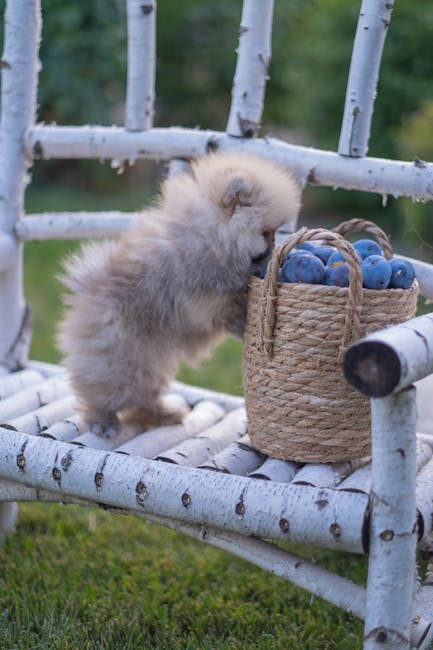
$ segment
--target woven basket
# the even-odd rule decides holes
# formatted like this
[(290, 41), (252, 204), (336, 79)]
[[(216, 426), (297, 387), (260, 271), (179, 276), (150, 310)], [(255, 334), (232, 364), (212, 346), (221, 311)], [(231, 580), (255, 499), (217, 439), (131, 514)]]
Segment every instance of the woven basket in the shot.
[[(301, 229), (275, 250), (264, 280), (253, 277), (250, 282), (247, 321), (244, 341), (243, 374), (249, 436), (254, 446), (266, 454), (277, 458), (302, 462), (328, 462), (360, 458), (370, 454), (370, 401), (350, 386), (344, 379), (341, 362), (346, 348), (353, 342), (367, 333), (407, 320), (415, 315), (418, 290), (417, 281), (409, 290), (397, 289), (373, 290), (363, 289), (359, 260), (352, 246), (342, 235), (351, 232), (367, 232), (377, 238), (388, 260), (393, 253), (387, 236), (371, 222), (357, 219), (342, 223), (335, 231)], [(279, 266), (285, 254), (301, 243), (310, 240), (320, 240), (339, 249), (349, 266), (349, 288), (332, 286), (277, 282)]]

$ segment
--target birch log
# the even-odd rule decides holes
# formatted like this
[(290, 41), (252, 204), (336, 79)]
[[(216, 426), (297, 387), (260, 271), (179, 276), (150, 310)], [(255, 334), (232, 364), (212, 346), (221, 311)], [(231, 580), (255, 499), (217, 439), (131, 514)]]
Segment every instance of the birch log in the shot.
[(347, 380), (356, 388), (369, 397), (381, 397), (399, 391), (417, 381), (433, 373), (433, 314), (427, 314), (381, 331), (372, 333), (350, 347), (345, 354), (344, 365), (344, 373)]
[(155, 85), (155, 66), (156, 58), (155, 49), (156, 1), (127, 0), (127, 9), (128, 53), (127, 78), (126, 109), (125, 126), (128, 131), (140, 131), (151, 128), (153, 122)]
[[(27, 169), (31, 160), (25, 153), (24, 142), (25, 134), (35, 121), (37, 76), (39, 65), (38, 52), (41, 30), (40, 0), (9, 0), (6, 4), (3, 53), (1, 65), (0, 168), (0, 228), (1, 252), (6, 254), (7, 267), (3, 265), (0, 280), (0, 362), (12, 370), (22, 368), (26, 363), (30, 336), (30, 328), (22, 284), (22, 248), (13, 235), (14, 226), (24, 211), (24, 193)], [(17, 511), (15, 504), (0, 504), (0, 533), (13, 529)]]
[(54, 377), (17, 393), (0, 402), (0, 422), (8, 422), (13, 418), (24, 415), (41, 407), (48, 403), (71, 394), (71, 388), (64, 378), (58, 377)]
[(27, 368), (32, 369), (40, 373), (44, 378), (48, 378), (61, 375), (65, 373), (65, 369), (60, 365), (42, 361), (38, 360), (29, 360), (26, 366)]
[(197, 403), (191, 411), (184, 418), (182, 424), (166, 426), (147, 431), (135, 437), (129, 441), (119, 446), (116, 451), (140, 456), (144, 458), (153, 458), (165, 451), (171, 448), (189, 438), (195, 436), (213, 425), (225, 415), (223, 409), (212, 402), (203, 400)]
[(39, 435), (61, 441), (66, 442), (70, 442), (78, 437), (77, 435), (86, 431), (86, 424), (80, 415), (77, 414), (73, 414), (66, 420), (56, 422), (43, 431), (41, 431)]
[(238, 409), (244, 406), (244, 398), (239, 396), (223, 393), (209, 389), (194, 386), (177, 381), (172, 381), (169, 387), (169, 392), (176, 392), (183, 396), (189, 404), (193, 406), (202, 400), (208, 400), (213, 402), (218, 405), (226, 411)]
[[(36, 92), (37, 74), (39, 66), (38, 51), (41, 29), (40, 4), (38, 0), (9, 0), (6, 4), (4, 42), (4, 47), (1, 70), (2, 79), (1, 88), (2, 106), (0, 124), (0, 234), (12, 235), (16, 221), (21, 217), (24, 207), (24, 192), (26, 180), (26, 171), (31, 159), (25, 155), (23, 144), (26, 132), (34, 122), (36, 105)], [(25, 363), (26, 349), (15, 350), (15, 344), (25, 321), (25, 307), (22, 286), (22, 262), (21, 247), (15, 243), (14, 252), (9, 261), (11, 266), (0, 275), (0, 300), (2, 317), (0, 321), (0, 358), (10, 368), (22, 367)]]
[(379, 2), (375, 0), (363, 0), (361, 6), (354, 43), (350, 67), (338, 153), (342, 155), (360, 157), (367, 153), (371, 122), (381, 59), (386, 35), (390, 21), (394, 0)]
[(432, 532), (433, 502), (433, 462), (431, 459), (424, 467), (417, 478), (416, 491), (416, 500), (418, 511), (420, 516), (419, 523), (419, 537), (421, 542), (425, 542)]
[(271, 40), (273, 9), (273, 0), (244, 0), (239, 35), (239, 41), (237, 61), (232, 90), (232, 98), (230, 112), (226, 132), (232, 136), (250, 138), (256, 136), (260, 129), (266, 83), (271, 54)]
[(236, 440), (241, 438), (246, 432), (246, 418), (245, 409), (241, 408), (230, 412), (221, 420), (195, 437), (187, 439), (174, 447), (163, 452), (158, 455), (157, 459), (176, 464), (195, 467), (202, 464), (214, 455), (222, 451), (230, 444)]
[(273, 159), (294, 172), (301, 184), (309, 183), (337, 188), (354, 189), (398, 197), (407, 196), (415, 200), (433, 200), (433, 164), (374, 158), (345, 158), (334, 152), (296, 145), (291, 145), (274, 138), (258, 139), (241, 139), (232, 137), (221, 132), (177, 127), (155, 128), (140, 132), (128, 132), (119, 127), (83, 126), (79, 127), (38, 126), (29, 130), (27, 141), (27, 152), (29, 156), (43, 159), (58, 158), (130, 159), (147, 158), (158, 160), (168, 160), (172, 158), (194, 159), (214, 150), (238, 150)]
[(26, 414), (9, 420), (7, 424), (15, 429), (29, 434), (36, 435), (53, 425), (60, 420), (67, 418), (73, 414), (76, 403), (76, 399), (74, 395), (69, 395), (59, 399)]
[(138, 213), (129, 213), (116, 211), (94, 212), (82, 212), (54, 212), (28, 215), (17, 222), (15, 229), (17, 237), (22, 241), (37, 241), (55, 239), (72, 239), (94, 237), (112, 237), (118, 235), (135, 221)]
[(289, 461), (285, 461), (268, 457), (261, 466), (260, 466), (254, 471), (249, 474), (253, 478), (257, 478), (279, 482), (290, 483), (298, 470), (299, 466), (297, 463)]
[[(341, 482), (339, 489), (363, 492), (367, 494), (370, 493), (371, 483), (371, 463), (356, 470)], [(418, 481), (421, 479), (422, 473), (421, 471), (431, 458), (433, 453), (431, 448), (417, 434), (416, 451), (416, 462), (417, 488), (418, 490)], [(433, 496), (433, 488), (431, 493)]]
[(417, 542), (415, 492), (416, 487), (415, 436), (416, 409), (415, 402), (415, 389), (411, 387), (396, 395), (372, 400), (372, 477), (369, 562), (364, 650), (377, 650), (384, 647), (391, 647), (395, 650), (409, 649), (413, 593), (415, 577), (415, 555)]
[(287, 540), (354, 552), (363, 553), (363, 537), (368, 507), (368, 499), (366, 495), (300, 486), (293, 486), (186, 467), (114, 453), (94, 450), (0, 428), (0, 443), (3, 453), (0, 457), (0, 477), (35, 487), (137, 512), (154, 514), (198, 524), (211, 522), (215, 527), (248, 535)]
[(244, 435), (237, 441), (232, 443), (217, 454), (211, 457), (200, 465), (201, 468), (224, 472), (237, 475), (249, 475), (259, 467), (263, 462), (265, 456), (253, 448), (248, 435)]
[(413, 264), (419, 285), (420, 294), (433, 301), (433, 265), (425, 262), (408, 257), (400, 255), (398, 255), (399, 258), (407, 260)]
[(42, 377), (37, 371), (28, 369), (8, 374), (0, 378), (0, 401), (1, 401), (24, 389), (36, 384), (41, 383)]

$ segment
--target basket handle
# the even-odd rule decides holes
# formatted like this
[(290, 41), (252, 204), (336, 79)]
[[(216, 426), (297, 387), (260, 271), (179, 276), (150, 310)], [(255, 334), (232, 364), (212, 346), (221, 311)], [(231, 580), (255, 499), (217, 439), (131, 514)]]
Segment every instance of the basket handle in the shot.
[(365, 219), (353, 218), (353, 219), (342, 222), (331, 231), (337, 233), (344, 237), (353, 232), (365, 232), (373, 236), (381, 247), (385, 258), (389, 260), (393, 257), (393, 250), (389, 238), (383, 230), (374, 223)]
[(349, 345), (361, 336), (361, 328), (359, 315), (362, 299), (362, 278), (358, 256), (351, 244), (340, 234), (323, 229), (308, 229), (304, 227), (292, 235), (282, 244), (274, 249), (263, 283), (263, 305), (261, 317), (261, 338), (262, 348), (270, 359), (273, 355), (273, 336), (276, 318), (277, 285), (279, 268), (285, 255), (301, 243), (308, 241), (319, 241), (333, 246), (341, 253), (348, 264), (349, 270), (349, 284), (343, 332), (339, 353), (338, 361), (342, 361), (344, 352)]

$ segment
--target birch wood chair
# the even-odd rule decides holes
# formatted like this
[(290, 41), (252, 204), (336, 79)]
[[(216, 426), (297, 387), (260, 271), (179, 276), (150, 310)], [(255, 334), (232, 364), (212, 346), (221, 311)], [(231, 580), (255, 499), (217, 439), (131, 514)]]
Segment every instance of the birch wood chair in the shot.
[[(347, 355), (346, 368), (354, 384), (372, 398), (372, 465), (361, 467), (349, 462), (327, 465), (297, 465), (262, 456), (249, 445), (243, 399), (173, 382), (170, 393), (173, 400), (186, 401), (192, 408), (183, 425), (147, 432), (129, 440), (107, 441), (86, 432), (74, 409), (74, 399), (62, 368), (26, 359), (31, 328), (22, 287), (22, 247), (27, 240), (116, 235), (135, 215), (117, 212), (24, 214), (23, 200), (26, 170), (36, 159), (84, 158), (134, 160), (143, 157), (172, 160), (172, 169), (211, 150), (239, 149), (276, 160), (294, 170), (301, 182), (432, 200), (433, 164), (366, 158), (378, 71), (393, 4), (363, 0), (353, 50), (338, 152), (296, 146), (274, 139), (258, 139), (269, 56), (273, 0), (245, 0), (227, 132), (152, 127), (154, 86), (155, 0), (128, 0), (128, 70), (125, 126), (108, 127), (40, 126), (35, 121), (38, 63), (41, 22), (39, 0), (11, 0), (7, 1), (3, 60), (0, 171), (0, 355), (1, 359), (0, 398), (0, 520), (2, 532), (13, 529), (18, 501), (58, 501), (107, 507), (167, 526), (241, 557), (308, 590), (365, 620), (364, 649), (428, 647), (433, 639), (433, 587), (429, 580), (420, 585), (415, 582), (415, 556), (417, 545), (427, 543), (433, 525), (433, 437), (416, 433), (415, 382), (433, 372), (433, 317), (428, 315), (370, 336), (357, 344)], [(272, 541), (285, 540), (369, 555), (369, 571), (366, 589), (279, 549)], [(415, 262), (422, 294), (433, 298), (433, 267)]]

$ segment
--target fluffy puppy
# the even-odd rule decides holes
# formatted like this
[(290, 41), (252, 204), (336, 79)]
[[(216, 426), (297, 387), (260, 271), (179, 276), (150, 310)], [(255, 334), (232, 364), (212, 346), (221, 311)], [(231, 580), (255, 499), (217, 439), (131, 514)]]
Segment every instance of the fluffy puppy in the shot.
[(119, 427), (119, 419), (140, 429), (179, 421), (180, 413), (167, 412), (160, 395), (175, 374), (179, 362), (196, 363), (226, 334), (242, 338), (245, 323), (248, 279), (266, 263), (272, 248), (274, 231), (284, 223), (294, 223), (300, 207), (300, 188), (288, 172), (271, 161), (239, 153), (218, 153), (201, 158), (192, 164), (192, 173), (179, 173), (163, 183), (156, 207), (144, 211), (137, 222), (115, 241), (87, 244), (66, 262), (63, 282), (70, 292), (65, 296), (65, 316), (59, 327), (58, 341), (82, 414), (93, 431), (101, 435), (114, 436)]

